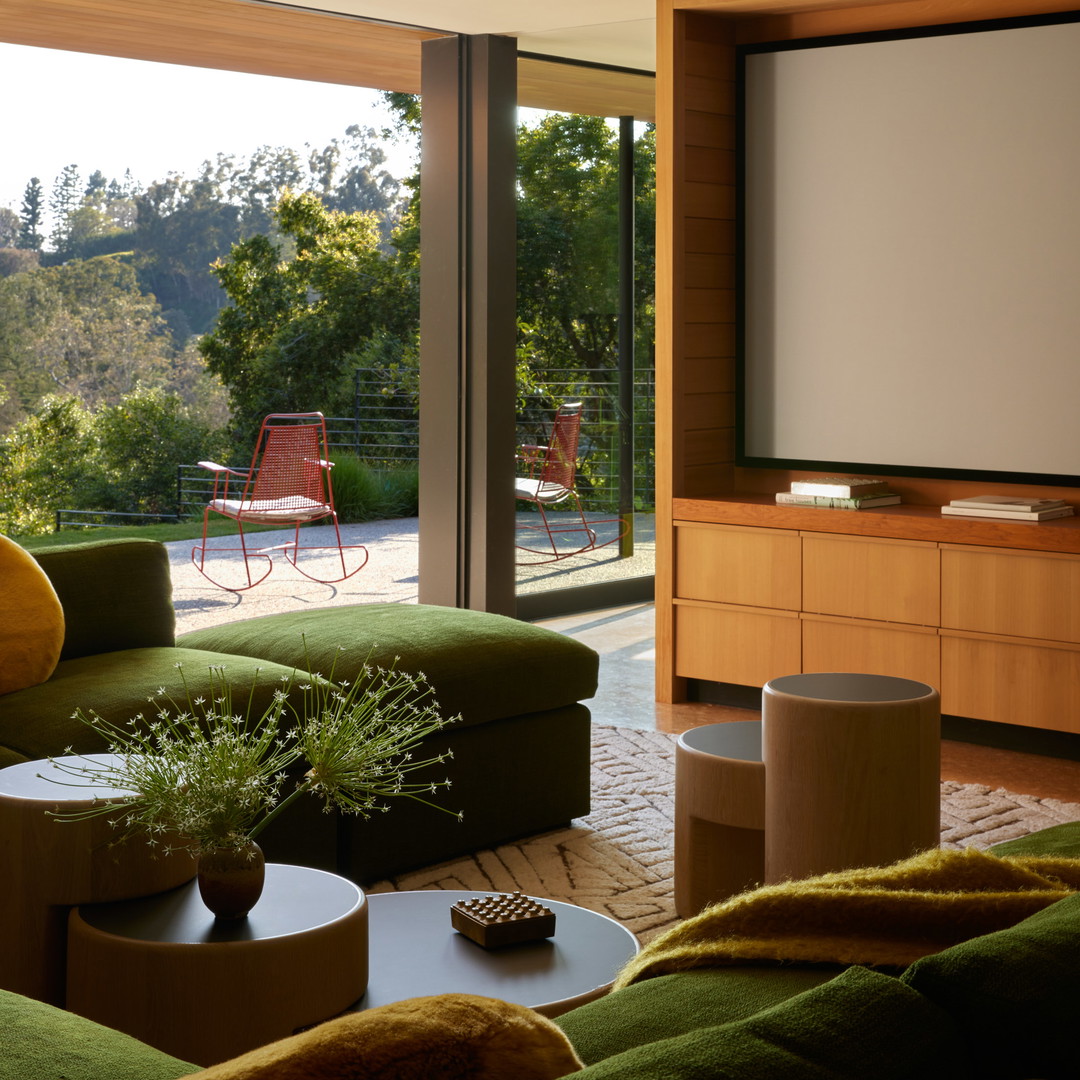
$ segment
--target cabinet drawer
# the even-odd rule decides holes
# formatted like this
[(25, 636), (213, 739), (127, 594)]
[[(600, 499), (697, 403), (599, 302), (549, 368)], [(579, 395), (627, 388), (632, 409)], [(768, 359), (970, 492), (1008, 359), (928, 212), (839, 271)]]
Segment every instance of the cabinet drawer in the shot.
[(940, 584), (938, 547), (932, 543), (803, 533), (803, 611), (937, 627), (940, 613)]
[(798, 610), (800, 603), (800, 535), (795, 531), (722, 526), (681, 524), (676, 527), (676, 597), (768, 608)]
[(800, 620), (796, 612), (772, 611), (675, 602), (675, 663), (677, 676), (760, 687), (772, 678), (801, 671)]
[(950, 628), (1004, 635), (1080, 643), (1080, 557), (1042, 552), (1036, 554), (1010, 549), (987, 549), (943, 546), (941, 551), (942, 569), (942, 626)]
[(941, 655), (942, 671), (941, 704), (943, 713), (1026, 726), (1073, 732), (1080, 732), (1080, 648), (1066, 643), (1059, 645), (1006, 641), (942, 630), (941, 635)]
[(855, 672), (900, 677), (925, 683), (936, 689), (940, 687), (941, 677), (939, 639), (935, 628), (849, 620), (809, 615), (802, 618), (802, 660), (804, 672)]

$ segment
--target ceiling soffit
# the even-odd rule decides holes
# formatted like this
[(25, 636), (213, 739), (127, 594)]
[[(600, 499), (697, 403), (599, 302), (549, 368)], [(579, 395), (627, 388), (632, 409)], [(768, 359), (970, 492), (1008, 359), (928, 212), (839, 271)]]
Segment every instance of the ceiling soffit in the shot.
[[(437, 31), (369, 22), (346, 16), (241, 0), (97, 0), (0, 0), (0, 40), (17, 44), (270, 75), (412, 93), (420, 90), (420, 51), (423, 41), (446, 35)], [(531, 107), (652, 119), (654, 109), (652, 76), (521, 57), (519, 64), (519, 103)]]

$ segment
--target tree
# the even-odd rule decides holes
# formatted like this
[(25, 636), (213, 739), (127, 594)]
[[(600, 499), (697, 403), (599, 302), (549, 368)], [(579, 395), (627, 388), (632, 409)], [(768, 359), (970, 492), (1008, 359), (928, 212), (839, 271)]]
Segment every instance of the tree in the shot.
[(44, 239), (40, 232), (43, 218), (43, 205), (44, 195), (40, 179), (33, 176), (25, 188), (21, 210), (21, 224), (18, 247), (40, 252)]
[(141, 293), (134, 270), (118, 258), (104, 257), (87, 260), (73, 259), (64, 264), (0, 279), (0, 378), (12, 396), (0, 417), (8, 425), (35, 405), (45, 391), (76, 396), (89, 407), (114, 404), (141, 380), (148, 385), (164, 385), (172, 372), (173, 345), (155, 300)]
[(195, 418), (179, 397), (160, 389), (138, 385), (115, 404), (98, 410), (93, 416), (90, 429), (95, 446), (95, 468), (104, 485), (93, 508), (157, 514), (173, 514), (177, 507), (177, 464), (218, 457), (227, 450), (222, 432), (215, 434)]
[(20, 220), (18, 215), (8, 207), (0, 207), (0, 248), (13, 248), (17, 245), (20, 229)]
[(71, 217), (80, 206), (82, 195), (82, 186), (78, 165), (70, 164), (64, 168), (54, 184), (50, 199), (50, 207), (54, 220), (54, 226), (50, 238), (53, 249), (62, 257), (69, 253), (71, 237)]
[(40, 264), (40, 257), (38, 252), (23, 249), (15, 247), (0, 247), (0, 278), (8, 277), (18, 273), (22, 273), (38, 268)]
[(233, 417), (232, 430), (240, 441), (251, 443), (263, 415), (272, 412), (343, 410), (349, 403), (351, 373), (357, 353), (380, 332), (407, 337), (419, 319), (416, 277), (379, 249), (379, 232), (375, 215), (327, 210), (315, 194), (285, 194), (274, 211), (281, 244), (260, 233), (235, 246), (229, 256), (215, 263), (214, 271), (231, 301), (198, 346), (210, 368), (228, 388)]
[(0, 531), (10, 535), (34, 535), (52, 531), (56, 509), (81, 505), (80, 490), (93, 470), (87, 467), (91, 449), (88, 414), (82, 404), (74, 397), (50, 397), (43, 400), (34, 413), (22, 421), (0, 444)]

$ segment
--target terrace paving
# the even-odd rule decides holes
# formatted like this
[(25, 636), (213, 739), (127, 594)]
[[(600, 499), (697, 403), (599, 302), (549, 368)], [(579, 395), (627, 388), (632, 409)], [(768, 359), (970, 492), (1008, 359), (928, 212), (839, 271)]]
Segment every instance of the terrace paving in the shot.
[[(279, 552), (271, 552), (275, 568), (265, 581), (246, 592), (234, 593), (215, 586), (199, 573), (191, 561), (192, 540), (166, 543), (169, 553), (178, 633), (244, 618), (346, 604), (390, 602), (415, 604), (418, 600), (418, 518), (405, 518), (341, 526), (345, 544), (364, 544), (370, 553), (367, 565), (354, 576), (338, 584), (325, 585), (302, 576)], [(652, 515), (636, 514), (634, 555), (620, 560), (617, 543), (554, 563), (517, 568), (518, 592), (536, 592), (652, 574), (655, 547)], [(223, 579), (231, 571), (229, 580), (238, 582), (243, 563), (237, 554), (208, 556), (208, 569)], [(272, 548), (291, 538), (292, 530), (251, 534), (252, 548)], [(332, 543), (333, 529), (325, 525), (304, 529), (305, 542)], [(236, 542), (234, 538), (211, 538), (210, 547)], [(335, 555), (318, 556), (318, 566), (328, 566)], [(536, 515), (522, 515), (522, 520), (536, 520)]]

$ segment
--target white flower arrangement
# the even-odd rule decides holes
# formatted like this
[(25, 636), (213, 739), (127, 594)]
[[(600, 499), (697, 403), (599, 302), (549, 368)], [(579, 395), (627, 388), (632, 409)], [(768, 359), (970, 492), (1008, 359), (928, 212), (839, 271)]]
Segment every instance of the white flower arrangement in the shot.
[[(411, 774), (451, 758), (450, 751), (413, 761), (413, 753), (421, 740), (459, 718), (444, 719), (425, 677), (366, 665), (356, 683), (335, 683), (334, 671), (301, 684), (302, 705), (293, 703), (291, 678), (274, 691), (272, 704), (255, 720), (250, 719), (257, 670), (245, 707), (238, 709), (224, 667), (211, 667), (212, 700), (193, 698), (179, 663), (186, 701), (181, 706), (161, 688), (149, 700), (157, 710), (149, 721), (141, 713), (122, 726), (80, 709), (74, 715), (105, 738), (110, 758), (49, 759), (55, 768), (73, 778), (72, 786), (105, 786), (134, 793), (125, 801), (98, 799), (78, 810), (56, 812), (59, 818), (78, 819), (109, 813), (124, 836), (143, 833), (150, 844), (169, 852), (183, 847), (196, 856), (220, 847), (244, 847), (293, 802), (309, 794), (322, 800), (325, 810), (364, 816), (389, 809), (388, 799), (404, 796), (452, 814), (428, 798), (451, 783), (409, 780)], [(290, 775), (298, 777), (285, 792)]]

